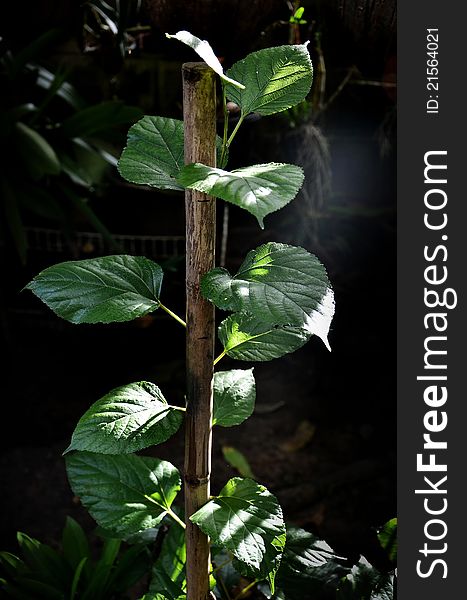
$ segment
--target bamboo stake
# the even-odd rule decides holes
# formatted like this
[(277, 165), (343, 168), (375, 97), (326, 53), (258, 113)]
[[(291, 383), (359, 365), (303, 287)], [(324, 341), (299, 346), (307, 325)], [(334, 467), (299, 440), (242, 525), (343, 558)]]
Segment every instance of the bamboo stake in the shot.
[[(214, 344), (214, 307), (200, 295), (200, 277), (214, 267), (215, 249), (215, 199), (200, 192), (185, 190), (186, 216), (186, 263), (187, 329), (186, 348), (187, 370), (187, 399), (185, 453), (185, 507), (187, 556), (186, 567), (188, 600), (206, 600), (209, 596), (209, 568), (210, 560), (209, 539), (187, 518), (209, 500), (210, 486), (212, 431), (212, 391)], [(215, 76), (213, 71), (203, 63), (187, 63), (182, 66), (185, 145), (185, 163), (199, 162), (211, 166), (216, 166), (215, 142), (216, 122)]]

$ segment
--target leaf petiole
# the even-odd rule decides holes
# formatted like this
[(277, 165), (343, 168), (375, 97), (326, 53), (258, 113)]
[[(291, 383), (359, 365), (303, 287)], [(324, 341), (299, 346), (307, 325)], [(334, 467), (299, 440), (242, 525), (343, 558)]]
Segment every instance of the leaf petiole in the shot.
[(240, 127), (242, 124), (245, 117), (244, 113), (242, 112), (240, 116), (239, 120), (232, 133), (228, 139), (227, 144), (227, 149), (231, 144)]
[(169, 508), (166, 508), (167, 514), (178, 524), (184, 529), (186, 529), (186, 525), (178, 516), (178, 515)]
[(235, 596), (234, 600), (238, 600), (248, 591), (257, 584), (258, 580), (254, 580), (244, 588)]
[(223, 135), (222, 148), (221, 155), (219, 163), (220, 168), (225, 168), (226, 164), (225, 155), (226, 155), (228, 136), (228, 123), (229, 113), (227, 109), (227, 100), (225, 86), (222, 82), (223, 104), (224, 122)]
[(231, 557), (223, 562), (219, 565), (214, 568), (211, 572), (212, 576), (213, 575), (219, 571), (224, 567), (229, 564), (233, 561), (233, 557), (231, 555)]
[(162, 309), (174, 319), (179, 323), (186, 328), (186, 324), (185, 321), (184, 321), (173, 312), (165, 306), (159, 301), (159, 307)]
[(223, 351), (214, 361), (213, 365), (215, 366), (226, 354), (226, 350), (223, 350)]

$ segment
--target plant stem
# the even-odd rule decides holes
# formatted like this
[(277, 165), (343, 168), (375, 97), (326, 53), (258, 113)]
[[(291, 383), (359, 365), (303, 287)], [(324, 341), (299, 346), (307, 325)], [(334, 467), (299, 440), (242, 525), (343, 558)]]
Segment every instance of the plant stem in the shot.
[(231, 600), (231, 597), (224, 582), (222, 577), (221, 576), (219, 572), (216, 578), (216, 582), (220, 583), (225, 595), (227, 599), (227, 600)]
[(169, 508), (170, 509), (165, 509), (167, 510), (167, 514), (178, 524), (184, 529), (186, 529), (186, 524), (177, 516), (175, 512), (174, 512)]
[(213, 365), (215, 366), (226, 354), (226, 350), (224, 350), (214, 361)]
[[(185, 194), (186, 220), (186, 291), (187, 313), (186, 357), (187, 371), (187, 407), (185, 423), (185, 465), (184, 480), (187, 558), (186, 563), (187, 597), (191, 600), (206, 600), (209, 594), (210, 549), (208, 537), (188, 518), (209, 501), (210, 495), (211, 451), (212, 443), (212, 385), (215, 331), (214, 306), (202, 296), (200, 289), (201, 276), (213, 268), (215, 263), (215, 199), (195, 190), (186, 189)], [(199, 162), (214, 167), (216, 158), (216, 112), (214, 72), (204, 63), (187, 63), (182, 66), (184, 119), (185, 163)]]
[(174, 319), (179, 323), (186, 328), (186, 324), (185, 321), (184, 321), (173, 312), (165, 306), (159, 301), (159, 307), (162, 309)]
[[(224, 83), (222, 83), (224, 119), (224, 125), (222, 149), (219, 168), (225, 168), (227, 162), (225, 154), (226, 155), (228, 136), (228, 124), (229, 112), (227, 109), (227, 103), (226, 92)], [(223, 220), (221, 240), (220, 262), (220, 266), (224, 268), (226, 261), (227, 242), (228, 234), (229, 210), (228, 204), (226, 201), (223, 206)]]
[(223, 125), (223, 138), (221, 155), (219, 163), (219, 167), (223, 169), (226, 165), (225, 155), (226, 155), (228, 136), (228, 123), (229, 113), (227, 109), (227, 101), (225, 87), (224, 83), (222, 83), (223, 101), (224, 127)]
[(251, 582), (251, 583), (241, 590), (237, 596), (235, 596), (234, 600), (238, 600), (249, 590), (256, 585), (257, 581), (258, 580), (255, 580)]
[(226, 565), (231, 563), (233, 559), (231, 556), (230, 558), (223, 562), (218, 566), (216, 566), (216, 568), (212, 570), (211, 574), (214, 574), (220, 570)]
[(244, 115), (245, 114), (241, 113), (239, 120), (232, 133), (229, 138), (227, 142), (227, 148), (230, 147), (230, 146), (244, 119)]

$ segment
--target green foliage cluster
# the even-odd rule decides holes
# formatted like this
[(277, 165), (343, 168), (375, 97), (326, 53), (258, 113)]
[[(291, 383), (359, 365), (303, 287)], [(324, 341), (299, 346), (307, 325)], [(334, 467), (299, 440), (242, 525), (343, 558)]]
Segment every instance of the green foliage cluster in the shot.
[(18, 533), (17, 537), (21, 552), (21, 557), (8, 552), (0, 552), (0, 597), (14, 598), (20, 600), (100, 600), (116, 600), (126, 598), (126, 592), (150, 569), (150, 554), (146, 546), (139, 544), (125, 550), (121, 548), (122, 542), (117, 539), (105, 539), (97, 560), (93, 560), (93, 552), (86, 536), (79, 524), (68, 516), (62, 535), (62, 548), (61, 552), (22, 533)]
[(110, 233), (89, 206), (89, 199), (102, 182), (108, 166), (115, 167), (117, 160), (113, 153), (116, 128), (133, 123), (142, 116), (140, 109), (115, 100), (92, 105), (85, 101), (69, 81), (70, 70), (60, 67), (53, 72), (41, 64), (43, 58), (61, 39), (62, 31), (51, 30), (38, 38), (20, 52), (14, 53), (3, 47), (0, 59), (0, 80), (3, 92), (0, 101), (0, 138), (4, 147), (9, 149), (3, 156), (3, 168), (0, 178), (2, 219), (22, 262), (26, 262), (28, 246), (24, 223), (30, 215), (56, 223), (70, 240), (73, 229), (73, 219), (76, 212), (102, 235), (110, 246), (116, 248)]
[[(146, 600), (179, 600), (185, 596), (183, 520), (173, 504), (181, 487), (181, 476), (171, 463), (134, 453), (165, 441), (179, 429), (185, 408), (169, 404), (156, 384), (144, 381), (121, 386), (94, 403), (78, 422), (66, 455), (67, 472), (72, 489), (100, 526), (117, 539), (130, 539), (171, 520), (172, 524), (155, 567)], [(218, 140), (219, 169), (200, 164), (183, 165), (183, 122), (161, 117), (145, 117), (130, 129), (128, 143), (118, 164), (121, 175), (131, 182), (172, 190), (196, 189), (233, 203), (254, 215), (262, 227), (264, 217), (293, 200), (303, 182), (303, 174), (298, 166), (273, 163), (225, 171), (228, 149), (245, 117), (252, 111), (265, 115), (281, 112), (302, 101), (308, 93), (312, 82), (312, 67), (306, 45), (271, 48), (250, 54), (225, 73), (208, 44), (184, 31), (173, 36), (191, 46), (221, 76), (225, 114), (227, 99), (240, 106), (240, 119), (230, 136), (226, 118), (223, 137)], [(215, 365), (226, 355), (239, 360), (266, 361), (291, 353), (317, 334), (329, 348), (327, 337), (334, 310), (333, 291), (322, 263), (305, 249), (269, 241), (249, 253), (235, 276), (218, 267), (203, 276), (201, 283), (202, 294), (220, 309), (231, 313), (219, 326), (219, 339), (223, 348)], [(363, 565), (350, 571), (326, 544), (305, 531), (287, 527), (276, 497), (256, 481), (236, 477), (189, 519), (211, 538), (214, 555), (228, 556), (221, 567), (214, 557), (213, 582), (218, 596), (229, 598), (220, 580), (228, 573), (239, 573), (256, 583), (267, 582), (266, 594), (277, 598), (294, 598), (293, 586), (309, 586), (310, 581), (337, 581), (348, 572), (341, 590), (356, 589)], [(68, 262), (47, 268), (27, 286), (59, 316), (73, 323), (108, 323), (131, 320), (160, 308), (184, 325), (183, 321), (161, 302), (163, 273), (160, 266), (143, 257), (110, 256), (88, 260)], [(255, 398), (253, 369), (215, 372), (213, 426), (235, 426), (253, 414)], [(357, 591), (355, 598), (377, 598)]]

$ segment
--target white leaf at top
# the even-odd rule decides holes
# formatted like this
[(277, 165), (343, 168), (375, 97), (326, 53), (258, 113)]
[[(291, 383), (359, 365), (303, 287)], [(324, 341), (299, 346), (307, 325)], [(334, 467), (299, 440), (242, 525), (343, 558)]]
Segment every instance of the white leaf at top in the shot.
[(166, 37), (170, 39), (174, 38), (191, 47), (208, 65), (215, 72), (224, 80), (240, 89), (245, 89), (245, 86), (237, 81), (225, 75), (222, 66), (209, 43), (193, 35), (189, 31), (182, 30), (173, 35), (166, 33)]

